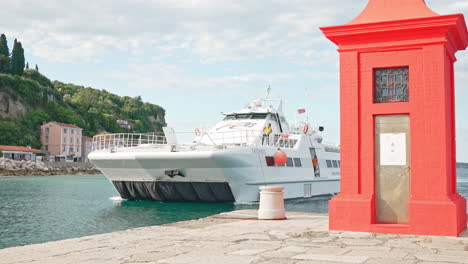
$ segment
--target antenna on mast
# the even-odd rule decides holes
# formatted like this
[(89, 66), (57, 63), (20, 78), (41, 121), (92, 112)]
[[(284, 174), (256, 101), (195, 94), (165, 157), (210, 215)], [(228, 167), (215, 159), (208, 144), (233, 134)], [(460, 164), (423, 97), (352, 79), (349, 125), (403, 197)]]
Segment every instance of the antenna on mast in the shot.
[(270, 94), (271, 90), (270, 84), (267, 89), (267, 93), (265, 99), (269, 99), (268, 98)]

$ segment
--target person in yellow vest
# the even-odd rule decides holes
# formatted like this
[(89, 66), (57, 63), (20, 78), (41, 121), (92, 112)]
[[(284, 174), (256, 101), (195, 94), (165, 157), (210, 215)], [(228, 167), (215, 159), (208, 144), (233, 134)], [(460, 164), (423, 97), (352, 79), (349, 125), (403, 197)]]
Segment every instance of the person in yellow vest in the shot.
[(263, 130), (262, 145), (264, 144), (265, 138), (266, 140), (266, 144), (269, 145), (269, 137), (272, 132), (271, 123), (269, 123), (268, 126), (264, 126)]

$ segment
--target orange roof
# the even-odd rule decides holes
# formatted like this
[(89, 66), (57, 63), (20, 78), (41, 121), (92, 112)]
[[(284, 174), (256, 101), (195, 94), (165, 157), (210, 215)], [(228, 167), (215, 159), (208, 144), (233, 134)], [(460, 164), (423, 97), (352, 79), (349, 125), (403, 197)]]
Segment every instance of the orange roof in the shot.
[(53, 122), (61, 126), (66, 127), (76, 128), (80, 128), (80, 127), (70, 124), (61, 123), (55, 122)]
[(53, 123), (63, 127), (79, 128), (81, 129), (81, 128), (75, 125), (62, 123), (56, 122), (50, 122), (48, 123)]
[(22, 146), (14, 146), (4, 145), (0, 145), (0, 151), (15, 151), (32, 152), (42, 152), (42, 151), (37, 149), (29, 148)]
[(82, 140), (93, 140), (93, 138), (89, 137), (82, 137)]

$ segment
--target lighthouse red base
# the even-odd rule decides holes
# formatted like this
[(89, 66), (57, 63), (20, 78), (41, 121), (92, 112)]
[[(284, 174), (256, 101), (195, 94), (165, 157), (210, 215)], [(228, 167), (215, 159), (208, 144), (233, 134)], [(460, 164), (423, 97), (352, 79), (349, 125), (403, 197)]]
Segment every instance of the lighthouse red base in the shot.
[[(357, 18), (346, 25), (322, 28), (325, 35), (339, 47), (340, 56), (341, 142), (341, 191), (329, 203), (329, 226), (331, 230), (427, 235), (457, 236), (467, 228), (466, 200), (456, 190), (456, 164), (454, 72), (455, 52), (466, 49), (468, 42), (468, 33), (463, 15), (449, 15), (441, 16), (431, 11), (422, 0), (370, 0), (367, 7)], [(399, 157), (391, 153), (403, 153)]]
[(375, 210), (374, 205), (374, 198), (361, 196), (351, 197), (347, 197), (343, 195), (338, 195), (329, 202), (329, 216), (330, 214), (329, 226), (330, 230), (385, 233), (425, 235), (452, 236), (459, 236), (467, 227), (466, 202), (465, 198), (459, 195), (449, 198), (441, 200), (430, 200), (410, 201), (409, 207), (411, 222), (407, 223), (376, 223), (374, 215)]

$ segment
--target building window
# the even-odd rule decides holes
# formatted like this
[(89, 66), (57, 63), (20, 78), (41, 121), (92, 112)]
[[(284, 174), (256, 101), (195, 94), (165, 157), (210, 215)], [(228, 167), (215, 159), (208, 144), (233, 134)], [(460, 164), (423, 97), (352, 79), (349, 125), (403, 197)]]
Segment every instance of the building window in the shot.
[(398, 67), (396, 68), (390, 68), (374, 69), (374, 103), (402, 102), (408, 102), (409, 98), (408, 85), (409, 67)]
[(70, 137), (70, 143), (73, 143), (73, 139), (74, 138)]
[(62, 152), (65, 153), (66, 151), (66, 145), (63, 145)]
[(74, 134), (74, 129), (70, 129), (71, 134)]
[(286, 164), (287, 167), (293, 167), (294, 165), (293, 166), (293, 162), (292, 158), (288, 158)]
[(79, 138), (76, 138), (76, 143), (79, 144), (80, 142), (79, 143)]
[(302, 167), (301, 159), (299, 158), (293, 158), (295, 168), (296, 167)]
[(49, 134), (50, 130), (49, 128), (45, 128), (45, 133), (48, 134)]
[(80, 152), (80, 147), (77, 147), (77, 152)]
[(65, 134), (67, 133), (67, 129), (65, 127), (63, 130)]
[(336, 160), (332, 160), (333, 169), (334, 168), (338, 168), (338, 164)]
[(271, 156), (266, 156), (265, 158), (267, 166), (268, 166), (270, 167), (275, 165), (274, 158)]
[(326, 160), (327, 168), (332, 168), (332, 161), (330, 160)]
[(49, 141), (49, 137), (47, 134), (45, 137), (45, 142), (48, 143)]
[(45, 151), (48, 151), (48, 145), (45, 145)]
[(69, 150), (70, 153), (74, 152), (74, 150), (73, 146), (71, 146), (70, 145)]

